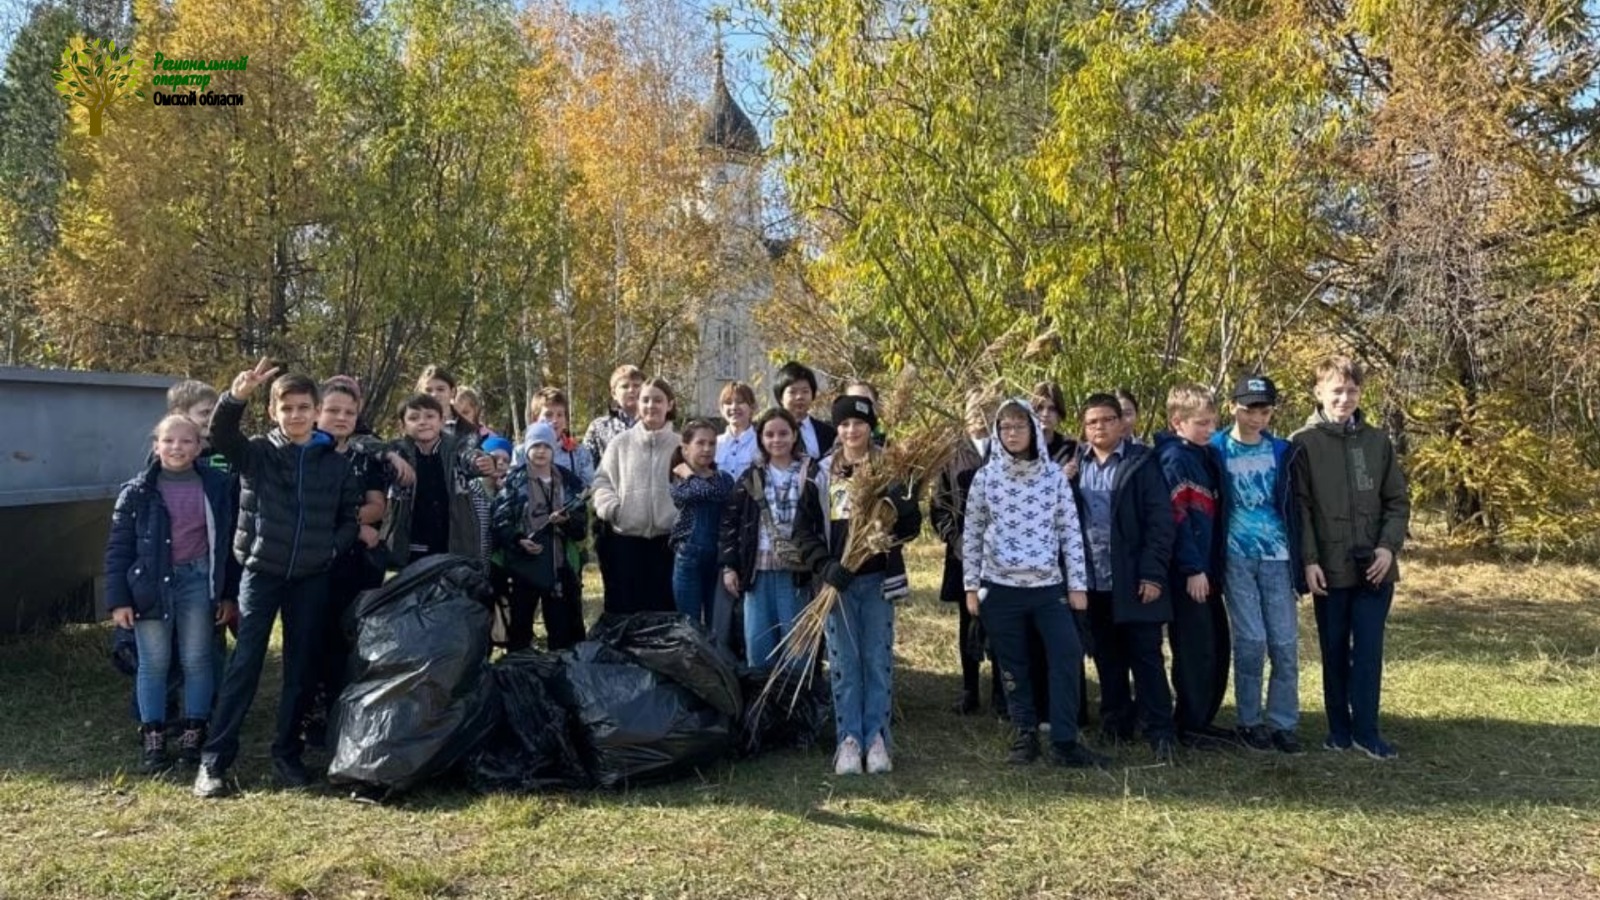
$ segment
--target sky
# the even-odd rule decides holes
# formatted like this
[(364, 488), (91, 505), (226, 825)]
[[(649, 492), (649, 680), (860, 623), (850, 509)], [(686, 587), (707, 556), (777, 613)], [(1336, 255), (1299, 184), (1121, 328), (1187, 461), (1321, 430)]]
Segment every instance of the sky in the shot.
[[(775, 114), (767, 97), (768, 78), (762, 59), (767, 45), (764, 37), (742, 22), (750, 13), (739, 9), (739, 1), (715, 2), (708, 0), (678, 0), (690, 14), (709, 22), (715, 10), (728, 10), (733, 21), (724, 27), (723, 34), (728, 63), (727, 71), (731, 89), (740, 105), (752, 119), (766, 143), (770, 143)], [(4, 60), (18, 31), (37, 0), (0, 0), (0, 61)], [(569, 6), (580, 11), (617, 12), (623, 0), (568, 0)]]

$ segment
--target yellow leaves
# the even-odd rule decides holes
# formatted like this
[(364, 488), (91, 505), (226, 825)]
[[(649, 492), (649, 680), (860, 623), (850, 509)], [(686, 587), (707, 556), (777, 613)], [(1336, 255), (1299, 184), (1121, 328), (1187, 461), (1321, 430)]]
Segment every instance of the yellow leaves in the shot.
[(1483, 395), (1473, 402), (1459, 385), (1450, 385), (1417, 406), (1411, 429), (1419, 435), (1407, 460), (1414, 495), (1426, 503), (1453, 505), (1461, 491), (1470, 492), (1481, 506), (1477, 519), (1458, 523), (1453, 538), (1470, 544), (1495, 540), (1557, 548), (1591, 540), (1600, 525), (1600, 474), (1587, 465), (1572, 437), (1536, 429), (1529, 414), (1540, 402), (1505, 391)]

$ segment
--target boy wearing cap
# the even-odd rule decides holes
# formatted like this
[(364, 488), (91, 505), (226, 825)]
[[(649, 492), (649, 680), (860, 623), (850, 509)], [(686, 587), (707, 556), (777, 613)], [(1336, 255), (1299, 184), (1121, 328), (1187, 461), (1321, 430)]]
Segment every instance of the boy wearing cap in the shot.
[[(1254, 374), (1240, 380), (1232, 393), (1233, 426), (1214, 435), (1212, 441), (1223, 463), (1223, 483), (1229, 515), (1226, 523), (1225, 599), (1233, 635), (1234, 679), (1239, 739), (1252, 750), (1298, 754), (1302, 748), (1294, 732), (1298, 723), (1297, 582), (1304, 580), (1299, 563), (1299, 515), (1292, 484), (1293, 446), (1268, 432), (1278, 397), (1274, 382), (1263, 374)], [(1267, 659), (1272, 663), (1264, 711), (1262, 704), (1262, 678)]]
[(552, 462), (559, 439), (550, 422), (536, 421), (528, 432), (526, 461), (513, 467), (494, 499), (491, 513), (494, 547), (501, 552), (510, 580), (507, 650), (514, 651), (532, 646), (534, 609), (542, 606), (548, 647), (551, 651), (569, 648), (585, 637), (580, 594), (576, 590), (577, 549), (586, 531), (584, 487), (577, 475)]

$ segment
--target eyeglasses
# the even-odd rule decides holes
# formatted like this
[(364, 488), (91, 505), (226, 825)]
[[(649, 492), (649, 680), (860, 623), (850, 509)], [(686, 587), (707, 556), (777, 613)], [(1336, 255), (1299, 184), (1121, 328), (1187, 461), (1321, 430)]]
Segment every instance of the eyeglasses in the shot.
[(998, 431), (1002, 433), (1025, 433), (1032, 429), (1028, 423), (1003, 423), (998, 426)]

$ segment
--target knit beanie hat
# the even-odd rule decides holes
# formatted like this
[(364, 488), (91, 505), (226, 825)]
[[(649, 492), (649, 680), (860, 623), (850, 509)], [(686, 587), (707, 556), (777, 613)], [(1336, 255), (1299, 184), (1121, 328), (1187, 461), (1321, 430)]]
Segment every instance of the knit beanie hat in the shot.
[(833, 403), (831, 409), (831, 423), (837, 426), (847, 419), (858, 419), (867, 423), (870, 429), (877, 430), (878, 421), (874, 401), (865, 397), (845, 395), (837, 398)]

